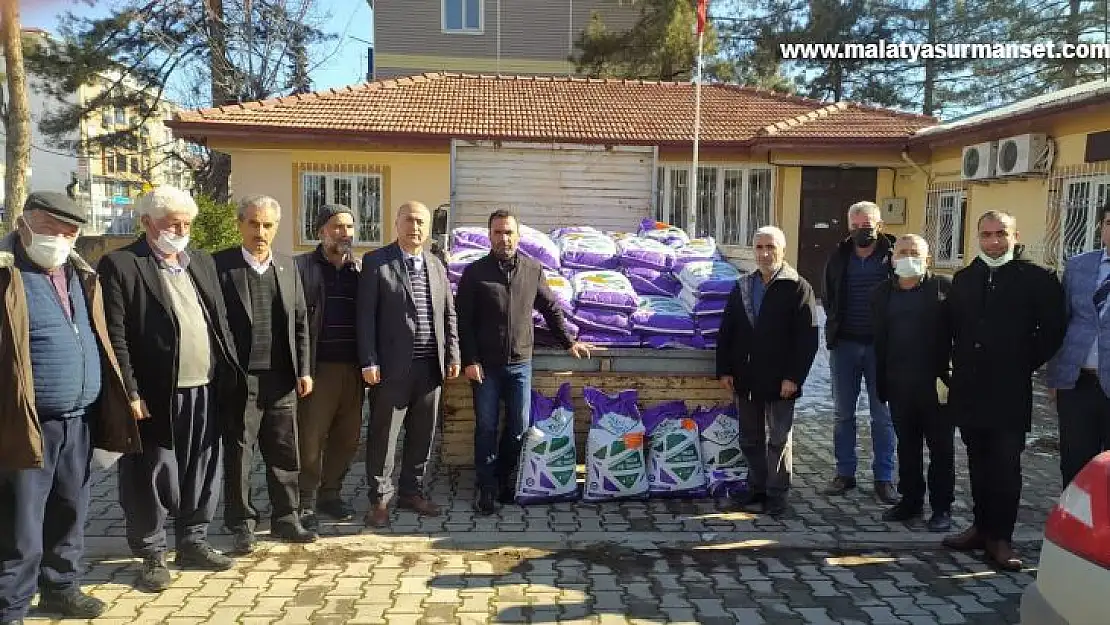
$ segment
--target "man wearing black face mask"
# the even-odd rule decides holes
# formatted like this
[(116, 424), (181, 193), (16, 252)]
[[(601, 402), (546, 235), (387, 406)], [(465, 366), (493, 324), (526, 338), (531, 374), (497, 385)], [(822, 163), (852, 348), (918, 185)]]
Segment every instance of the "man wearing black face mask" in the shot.
[(891, 258), (895, 237), (881, 233), (881, 211), (875, 203), (863, 201), (852, 205), (848, 212), (850, 236), (840, 244), (827, 263), (824, 274), (824, 307), (826, 314), (826, 340), (830, 355), (832, 393), (835, 407), (834, 452), (836, 459), (836, 474), (824, 492), (829, 495), (841, 495), (856, 487), (857, 452), (856, 447), (856, 408), (861, 378), (865, 380), (871, 416), (871, 430), (874, 456), (873, 469), (875, 494), (885, 504), (897, 504), (898, 496), (893, 484), (895, 434), (888, 406), (879, 398), (876, 385), (876, 360), (871, 300), (875, 287), (893, 277)]

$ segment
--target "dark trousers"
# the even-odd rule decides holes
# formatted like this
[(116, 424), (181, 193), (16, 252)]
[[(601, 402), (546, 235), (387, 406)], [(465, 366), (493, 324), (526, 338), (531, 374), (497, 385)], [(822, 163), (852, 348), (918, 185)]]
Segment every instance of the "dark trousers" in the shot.
[(1016, 520), (1022, 486), (1021, 455), (1025, 447), (1025, 432), (1020, 428), (978, 428), (961, 426), (961, 436), (967, 449), (969, 474), (973, 500), (974, 526), (989, 539), (1011, 540)]
[(267, 487), (271, 505), (271, 520), (292, 522), (295, 518), (299, 505), (299, 457), (296, 413), (297, 403), (295, 374), (291, 372), (265, 372), (247, 373), (245, 404), (241, 412), (236, 412), (232, 419), (225, 439), (226, 475), (225, 525), (232, 529), (244, 528), (253, 530), (260, 517), (251, 500), (251, 473), (256, 442), (265, 463)]
[(342, 484), (358, 448), (362, 429), (363, 404), (366, 394), (360, 367), (353, 363), (318, 362), (315, 371), (313, 392), (299, 401), (297, 414), (300, 455), (300, 506), (305, 509), (315, 509), (317, 499), (323, 501), (338, 499)]
[[(476, 421), (475, 436), (475, 462), (477, 485), (481, 488), (494, 488), (510, 486), (518, 462), (524, 433), (529, 420), (531, 397), (531, 361), (498, 367), (483, 367), (483, 383), (471, 382)], [(506, 422), (499, 439), (501, 403), (505, 404)]]
[(737, 397), (740, 434), (740, 447), (749, 465), (749, 481), (752, 491), (778, 497), (785, 496), (790, 486), (792, 477), (792, 427), (795, 401), (783, 400), (767, 402), (755, 402)]
[(372, 503), (390, 501), (394, 491), (392, 480), (398, 441), (402, 427), (405, 431), (401, 471), (398, 490), (401, 497), (421, 495), (425, 472), (431, 453), (436, 425), (436, 414), (443, 381), (437, 358), (425, 358), (413, 361), (408, 375), (402, 378), (386, 380), (373, 389), (369, 423), (367, 429), (367, 454), (366, 459), (369, 496)]
[[(935, 512), (950, 512), (954, 496), (955, 470), (954, 428), (943, 407), (938, 404), (935, 387), (916, 392), (899, 392), (890, 397), (889, 404), (897, 439), (898, 474), (899, 478), (898, 489), (905, 504), (922, 508), (927, 489), (931, 510)], [(923, 444), (928, 447), (929, 457), (927, 480), (923, 477), (924, 461)]]
[(207, 528), (216, 514), (222, 477), (221, 448), (221, 426), (217, 416), (214, 393), (215, 383), (200, 387), (181, 389), (175, 394), (172, 404), (173, 449), (161, 448), (155, 441), (144, 439), (142, 453), (124, 455), (119, 462), (120, 499), (126, 520), (128, 544), (134, 554), (140, 557), (163, 553), (167, 550), (167, 539), (164, 527), (167, 517), (172, 514), (175, 520), (176, 548), (207, 541)]
[(1095, 374), (1082, 371), (1073, 389), (1060, 389), (1057, 394), (1057, 405), (1059, 421), (1060, 453), (1060, 467), (1063, 485), (1067, 486), (1091, 458), (1110, 448), (1110, 400), (1103, 391)]
[(89, 498), (90, 457), (91, 453), (89, 429), (86, 418), (78, 416), (62, 420), (46, 420), (42, 422), (43, 464), (41, 468), (0, 471), (0, 620), (16, 620), (22, 618), (28, 610), (37, 586), (43, 593), (65, 593), (77, 589), (81, 570), (80, 563)]

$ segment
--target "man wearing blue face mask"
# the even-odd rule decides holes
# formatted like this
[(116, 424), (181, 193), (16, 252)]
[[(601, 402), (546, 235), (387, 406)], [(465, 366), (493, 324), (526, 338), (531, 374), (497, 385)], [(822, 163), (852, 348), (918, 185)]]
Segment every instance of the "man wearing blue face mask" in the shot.
[(994, 565), (1009, 571), (1023, 567), (1011, 544), (1022, 487), (1021, 456), (1031, 424), (1032, 404), (1032, 374), (1056, 352), (1063, 340), (1066, 324), (1063, 290), (1054, 272), (1025, 259), (1014, 217), (1006, 212), (990, 211), (979, 218), (977, 225), (980, 254), (972, 263), (955, 274), (948, 302), (953, 336), (952, 379), (949, 408), (966, 446), (973, 501), (974, 523), (962, 533), (944, 538), (943, 545), (956, 550), (984, 550)]
[[(897, 238), (893, 254), (895, 277), (876, 287), (872, 303), (877, 369), (876, 387), (880, 399), (888, 403), (896, 433), (900, 500), (882, 516), (885, 521), (908, 521), (921, 515), (927, 487), (932, 515), (926, 524), (930, 531), (943, 532), (951, 528), (951, 507), (954, 497), (954, 428), (942, 407), (938, 384), (945, 391), (949, 382), (950, 336), (946, 306), (951, 280), (928, 271), (928, 243), (919, 235), (907, 234)], [(927, 479), (923, 478), (923, 444), (928, 446), (930, 460)]]
[(89, 502), (90, 458), (93, 446), (113, 452), (133, 452), (139, 449), (139, 431), (127, 408), (127, 396), (107, 333), (103, 296), (92, 268), (72, 250), (81, 226), (86, 223), (86, 210), (61, 193), (37, 192), (29, 195), (15, 231), (0, 240), (0, 313), (0, 457), (0, 625), (21, 624), (37, 589), (41, 596), (39, 611), (71, 618), (94, 619), (104, 611), (103, 602), (80, 591), (84, 527)]
[(226, 427), (220, 408), (235, 405), (246, 376), (239, 367), (215, 264), (209, 254), (188, 247), (190, 229), (198, 207), (186, 192), (164, 185), (139, 198), (137, 206), (145, 233), (139, 241), (105, 256), (98, 265), (105, 291), (108, 331), (122, 371), (132, 413), (139, 421), (144, 452), (125, 456), (120, 461), (120, 494), (130, 550), (144, 561), (135, 586), (156, 593), (168, 588), (170, 577), (166, 564), (167, 538), (164, 526), (169, 515), (175, 517), (176, 561), (179, 568), (220, 571), (232, 567), (232, 559), (212, 549), (207, 540), (207, 529), (215, 514), (222, 485), (221, 439)]

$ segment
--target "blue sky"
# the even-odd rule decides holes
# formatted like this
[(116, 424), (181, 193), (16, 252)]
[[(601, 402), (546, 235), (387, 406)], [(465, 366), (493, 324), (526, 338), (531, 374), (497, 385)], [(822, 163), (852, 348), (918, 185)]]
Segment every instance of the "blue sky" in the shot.
[[(323, 29), (340, 37), (314, 51), (314, 61), (319, 65), (311, 71), (313, 88), (319, 90), (363, 82), (366, 76), (367, 64), (367, 45), (351, 37), (372, 41), (372, 13), (365, 0), (318, 0), (318, 4), (328, 19)], [(55, 32), (59, 15), (70, 9), (86, 12), (91, 16), (103, 15), (114, 2), (99, 1), (97, 7), (91, 7), (73, 0), (20, 0), (22, 22), (24, 27), (36, 27)]]

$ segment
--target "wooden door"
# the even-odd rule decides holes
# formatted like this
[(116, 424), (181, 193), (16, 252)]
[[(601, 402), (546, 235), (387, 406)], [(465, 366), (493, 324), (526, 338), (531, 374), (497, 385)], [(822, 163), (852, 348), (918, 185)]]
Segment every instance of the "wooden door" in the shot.
[(877, 170), (873, 168), (804, 167), (802, 173), (801, 204), (798, 249), (798, 272), (810, 282), (819, 298), (823, 298), (823, 271), (828, 258), (848, 233), (847, 209), (854, 203), (862, 200), (875, 201), (877, 188)]

